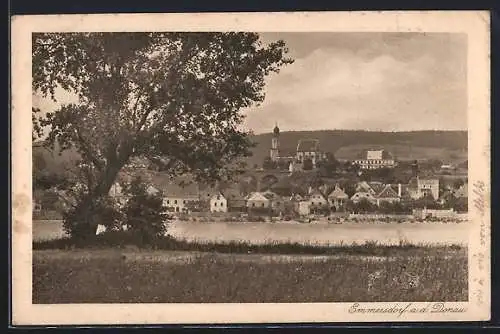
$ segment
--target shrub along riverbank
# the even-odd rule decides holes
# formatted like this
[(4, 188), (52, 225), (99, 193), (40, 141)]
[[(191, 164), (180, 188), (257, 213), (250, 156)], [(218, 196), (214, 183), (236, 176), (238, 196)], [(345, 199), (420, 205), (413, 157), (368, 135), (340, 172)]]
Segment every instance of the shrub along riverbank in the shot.
[(201, 242), (180, 240), (169, 237), (160, 237), (147, 244), (137, 235), (123, 231), (117, 232), (106, 232), (85, 243), (76, 244), (69, 238), (33, 242), (33, 250), (58, 249), (65, 250), (80, 248), (104, 249), (109, 248), (137, 248), (176, 251), (186, 251), (232, 253), (290, 254), (332, 255), (331, 254), (373, 255), (386, 256), (411, 250), (419, 250), (424, 251), (428, 249), (441, 250), (455, 250), (466, 249), (461, 245), (444, 245), (414, 244), (402, 239), (396, 244), (392, 245), (380, 244), (373, 241), (357, 244), (337, 244), (328, 246), (310, 243), (310, 244), (272, 241), (262, 244), (253, 244), (246, 242), (235, 241), (229, 242)]

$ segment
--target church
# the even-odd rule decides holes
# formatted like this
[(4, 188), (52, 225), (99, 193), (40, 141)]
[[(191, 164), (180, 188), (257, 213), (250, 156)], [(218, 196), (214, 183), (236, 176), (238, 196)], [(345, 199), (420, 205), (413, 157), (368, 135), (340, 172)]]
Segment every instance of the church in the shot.
[(289, 170), (291, 171), (298, 170), (303, 168), (304, 161), (309, 159), (312, 163), (313, 168), (316, 168), (316, 163), (327, 159), (327, 154), (321, 151), (319, 145), (320, 143), (318, 139), (300, 139), (298, 142), (296, 151), (294, 156), (281, 156), (279, 146), (280, 130), (277, 124), (276, 124), (273, 130), (273, 136), (271, 140), (270, 158), (274, 162), (285, 161), (289, 163)]

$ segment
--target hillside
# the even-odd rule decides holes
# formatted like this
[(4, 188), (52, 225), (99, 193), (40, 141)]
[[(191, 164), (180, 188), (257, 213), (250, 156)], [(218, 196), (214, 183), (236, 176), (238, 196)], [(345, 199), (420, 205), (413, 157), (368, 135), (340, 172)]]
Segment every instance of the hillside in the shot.
[(47, 172), (59, 174), (64, 172), (67, 168), (71, 168), (71, 166), (80, 158), (77, 152), (73, 150), (66, 150), (61, 153), (57, 144), (54, 149), (47, 148), (43, 146), (41, 142), (38, 143), (34, 143), (32, 147), (32, 153), (34, 165), (33, 166), (34, 168), (38, 165), (40, 169), (47, 171)]
[[(467, 160), (467, 131), (426, 131), (404, 132), (379, 132), (335, 130), (309, 131), (283, 132), (280, 136), (280, 151), (284, 154), (295, 154), (298, 139), (312, 138), (320, 140), (320, 146), (322, 150), (334, 153), (337, 159), (352, 159), (364, 149), (382, 147), (388, 150), (399, 160), (428, 159), (439, 159), (448, 163), (458, 163)], [(37, 145), (33, 145), (33, 156), (43, 156), (47, 170), (60, 171), (78, 158), (78, 154), (73, 151), (65, 151), (59, 156), (57, 149), (50, 151)], [(269, 152), (272, 134), (267, 133), (253, 136), (252, 140), (258, 144), (253, 150), (253, 156), (247, 159), (248, 166), (260, 165)]]
[[(280, 151), (285, 155), (295, 152), (298, 140), (308, 138), (320, 140), (320, 146), (323, 151), (332, 152), (339, 159), (352, 159), (363, 150), (371, 148), (385, 148), (393, 154), (398, 160), (411, 160), (438, 159), (449, 162), (460, 162), (467, 159), (467, 146), (468, 140), (466, 131), (423, 131), (401, 132), (382, 132), (339, 130), (326, 130), (322, 131), (304, 131), (282, 132), (280, 136)], [(248, 159), (249, 165), (260, 164), (269, 153), (272, 133), (256, 135), (251, 139), (258, 144), (253, 150), (253, 157)]]

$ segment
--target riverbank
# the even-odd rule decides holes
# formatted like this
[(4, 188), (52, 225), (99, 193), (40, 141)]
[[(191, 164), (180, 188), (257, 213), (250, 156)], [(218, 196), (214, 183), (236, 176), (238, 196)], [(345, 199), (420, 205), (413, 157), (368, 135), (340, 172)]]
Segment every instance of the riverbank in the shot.
[[(216, 243), (241, 242), (258, 245), (269, 243), (292, 243), (322, 245), (342, 245), (372, 243), (391, 245), (399, 245), (402, 241), (413, 244), (431, 244), (435, 245), (446, 244), (468, 245), (470, 223), (466, 222), (454, 223), (440, 223), (432, 222), (410, 223), (362, 222), (364, 223), (346, 222), (339, 224), (330, 224), (323, 222), (318, 222), (307, 224), (293, 222), (263, 223), (250, 222), (242, 223), (216, 222), (201, 222), (178, 221), (170, 223), (167, 231), (174, 239), (191, 242)], [(33, 221), (33, 241), (37, 242), (58, 239), (66, 237), (62, 227), (62, 221)]]

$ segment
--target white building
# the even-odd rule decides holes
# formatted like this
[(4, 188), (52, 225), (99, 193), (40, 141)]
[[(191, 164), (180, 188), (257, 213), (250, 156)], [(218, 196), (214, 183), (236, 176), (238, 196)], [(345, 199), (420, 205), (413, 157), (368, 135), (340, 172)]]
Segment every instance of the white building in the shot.
[(259, 192), (253, 192), (248, 195), (246, 200), (247, 202), (247, 207), (250, 208), (269, 208), (270, 206), (270, 201), (263, 193)]
[(395, 161), (393, 157), (390, 153), (385, 150), (366, 150), (360, 157), (353, 162), (357, 165), (362, 169), (372, 169), (387, 168), (391, 168), (395, 166)]
[(377, 202), (375, 196), (371, 193), (367, 191), (365, 192), (356, 192), (351, 198), (351, 199), (354, 203), (358, 203), (362, 201), (362, 200), (366, 200), (373, 204), (377, 204), (375, 203)]
[(310, 203), (309, 201), (301, 200), (302, 201), (295, 202), (295, 204), (294, 206), (297, 213), (302, 216), (306, 216), (310, 214)]
[(408, 193), (412, 199), (418, 199), (427, 196), (432, 196), (435, 200), (439, 200), (439, 179), (435, 178), (425, 178), (416, 176), (418, 177), (411, 179), (408, 188)]
[(227, 200), (221, 193), (217, 193), (219, 194), (213, 195), (210, 199), (210, 211), (213, 212), (227, 212), (228, 210)]
[(327, 200), (322, 192), (316, 189), (314, 190), (312, 190), (309, 195), (309, 200), (311, 207), (320, 207), (328, 205), (328, 200)]
[(334, 189), (328, 196), (328, 201), (331, 207), (333, 207), (338, 210), (340, 208), (344, 206), (349, 197), (344, 191), (344, 190), (340, 188), (338, 184), (336, 184)]

